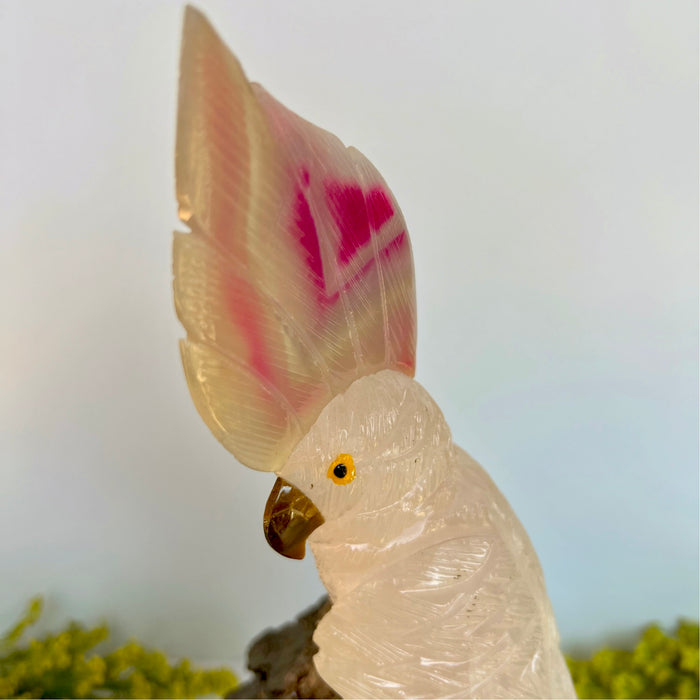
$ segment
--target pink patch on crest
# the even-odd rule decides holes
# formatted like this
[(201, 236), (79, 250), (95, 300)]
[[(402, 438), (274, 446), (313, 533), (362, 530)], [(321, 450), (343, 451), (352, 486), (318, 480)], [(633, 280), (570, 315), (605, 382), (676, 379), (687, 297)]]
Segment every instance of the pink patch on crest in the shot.
[(369, 219), (373, 230), (378, 231), (386, 221), (387, 221), (394, 215), (394, 209), (389, 197), (380, 186), (369, 191), (367, 195), (367, 208), (369, 215)]
[(347, 264), (357, 252), (369, 242), (371, 236), (367, 209), (364, 196), (361, 188), (354, 184), (330, 183), (325, 186), (328, 206), (341, 235), (338, 257), (340, 263)]
[(395, 237), (387, 246), (380, 251), (380, 255), (386, 258), (390, 258), (393, 254), (401, 249), (407, 242), (407, 238), (406, 233), (407, 232), (403, 231)]
[[(408, 240), (405, 229), (378, 252), (381, 259), (388, 259), (406, 245)], [(376, 262), (375, 258), (370, 258), (352, 277), (344, 282), (341, 290), (346, 290), (351, 288), (356, 285), (358, 281), (368, 274), (369, 271), (375, 266)], [(339, 298), (339, 292), (336, 292), (326, 299), (331, 303), (336, 303)]]
[(252, 367), (260, 376), (268, 380), (273, 380), (274, 372), (269, 360), (263, 331), (259, 322), (261, 315), (258, 309), (258, 301), (255, 288), (247, 281), (241, 278), (235, 277), (226, 279), (225, 286), (225, 298), (231, 315), (246, 341), (249, 353), (249, 360)]
[(300, 235), (299, 240), (306, 253), (306, 263), (311, 273), (315, 285), (321, 289), (325, 287), (323, 272), (323, 267), (316, 226), (306, 197), (303, 192), (298, 190), (294, 210), (294, 224)]
[(301, 170), (300, 168), (300, 173), (301, 179), (304, 185), (308, 187), (310, 182), (310, 177), (309, 172), (307, 168), (302, 166)]

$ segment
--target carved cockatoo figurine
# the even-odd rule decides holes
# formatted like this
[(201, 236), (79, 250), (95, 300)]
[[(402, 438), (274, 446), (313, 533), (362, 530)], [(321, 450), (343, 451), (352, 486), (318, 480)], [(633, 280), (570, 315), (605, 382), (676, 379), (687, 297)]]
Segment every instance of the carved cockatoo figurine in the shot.
[(315, 631), (317, 670), (344, 697), (575, 697), (536, 554), (521, 524), (486, 472), (454, 443), (441, 411), (423, 387), (414, 380), (416, 312), (412, 255), (405, 223), (396, 200), (378, 172), (361, 153), (289, 111), (259, 86), (248, 82), (238, 62), (199, 12), (187, 7), (181, 56), (176, 158), (178, 213), (191, 232), (174, 234), (174, 289), (177, 314), (188, 333), (180, 348), (189, 388), (198, 411), (215, 436), (245, 466), (279, 475), (263, 514), (267, 541), (281, 554), (301, 559), (307, 538), (333, 606)]

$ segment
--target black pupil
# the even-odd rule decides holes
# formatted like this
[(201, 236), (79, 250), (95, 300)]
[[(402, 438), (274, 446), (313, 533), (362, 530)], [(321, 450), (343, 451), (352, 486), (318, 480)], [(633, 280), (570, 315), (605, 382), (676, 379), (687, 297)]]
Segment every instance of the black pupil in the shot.
[(347, 473), (347, 468), (345, 464), (341, 463), (335, 466), (333, 472), (336, 477), (340, 479), (344, 478)]

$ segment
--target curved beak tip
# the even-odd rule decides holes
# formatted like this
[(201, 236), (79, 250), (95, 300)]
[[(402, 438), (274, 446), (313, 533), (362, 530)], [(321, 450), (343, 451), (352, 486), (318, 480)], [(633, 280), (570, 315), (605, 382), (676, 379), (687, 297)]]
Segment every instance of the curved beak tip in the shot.
[(263, 519), (263, 526), (266, 539), (269, 545), (280, 554), (286, 557), (299, 560), (305, 557), (305, 542), (309, 535), (324, 522), (323, 517), (311, 500), (301, 491), (283, 479), (277, 478), (266, 504)]

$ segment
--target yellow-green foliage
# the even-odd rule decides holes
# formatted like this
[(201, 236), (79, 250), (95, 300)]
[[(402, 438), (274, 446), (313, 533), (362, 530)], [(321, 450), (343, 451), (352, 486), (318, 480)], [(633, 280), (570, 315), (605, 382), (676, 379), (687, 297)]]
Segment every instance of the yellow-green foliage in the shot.
[(672, 636), (668, 636), (655, 625), (649, 626), (643, 633), (634, 651), (624, 651), (606, 648), (595, 653), (590, 660), (567, 659), (579, 698), (699, 698), (699, 662), (698, 649), (699, 628), (697, 623), (685, 621), (680, 623)]
[(42, 611), (42, 599), (34, 598), (21, 621), (0, 640), (0, 698), (192, 698), (212, 694), (222, 695), (236, 686), (236, 678), (229, 669), (201, 670), (193, 669), (186, 659), (174, 666), (170, 665), (162, 652), (146, 650), (134, 640), (104, 656), (88, 652), (110, 635), (106, 624), (89, 630), (73, 622), (61, 633), (47, 636), (40, 640), (32, 639), (22, 646), (18, 644), (26, 629), (37, 621)]

